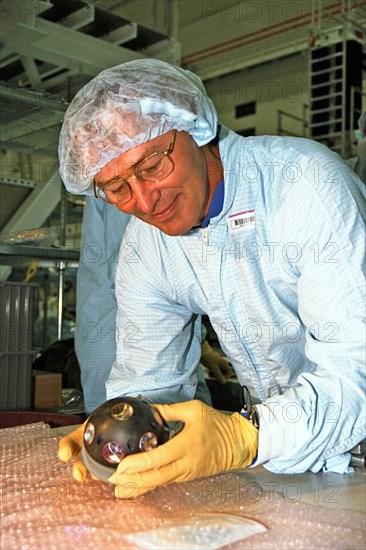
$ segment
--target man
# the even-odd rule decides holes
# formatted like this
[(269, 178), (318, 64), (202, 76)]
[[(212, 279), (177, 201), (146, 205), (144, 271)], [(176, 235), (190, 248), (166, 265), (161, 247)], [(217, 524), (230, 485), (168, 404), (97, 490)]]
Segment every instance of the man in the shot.
[[(270, 471), (288, 473), (325, 470), (347, 472), (350, 458), (349, 450), (365, 437), (365, 392), (363, 310), (364, 304), (362, 262), (365, 248), (362, 198), (356, 177), (335, 154), (320, 144), (304, 139), (268, 136), (245, 139), (218, 124), (216, 110), (196, 75), (157, 60), (138, 60), (104, 71), (76, 95), (66, 115), (60, 139), (60, 172), (67, 188), (74, 193), (92, 193), (133, 217), (126, 230), (116, 271), (117, 323), (119, 334), (116, 359), (107, 384), (107, 397), (141, 393), (164, 405), (154, 404), (165, 421), (184, 421), (184, 429), (173, 439), (150, 452), (124, 458), (111, 478), (119, 498), (131, 496), (131, 483), (137, 496), (162, 484), (208, 476), (223, 471), (263, 463)], [(207, 313), (241, 383), (248, 387), (257, 404), (248, 413), (226, 416), (194, 399), (200, 348), (200, 316)], [(66, 461), (79, 452), (83, 433), (81, 429), (60, 442), (59, 457)], [(74, 476), (81, 481), (88, 474), (79, 457), (73, 465)]]

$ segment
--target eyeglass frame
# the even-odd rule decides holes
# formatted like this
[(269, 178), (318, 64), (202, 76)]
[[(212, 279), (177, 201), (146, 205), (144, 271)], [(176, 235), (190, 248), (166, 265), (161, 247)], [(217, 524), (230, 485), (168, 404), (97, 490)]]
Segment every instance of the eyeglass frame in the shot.
[[(156, 183), (165, 179), (174, 171), (175, 165), (173, 160), (170, 156), (173, 151), (175, 144), (177, 130), (173, 128), (173, 135), (170, 143), (168, 147), (165, 151), (159, 150), (152, 153), (148, 155), (136, 163), (129, 169), (127, 173), (131, 173), (138, 179), (145, 181), (151, 181)], [(151, 158), (158, 154), (162, 155), (167, 158), (168, 158), (172, 165), (172, 169), (167, 175), (160, 179), (156, 180), (150, 179), (151, 180), (146, 179), (141, 175), (135, 172), (139, 167), (142, 164)], [(121, 176), (117, 176), (110, 181), (105, 185), (108, 186), (112, 183), (119, 180), (123, 180), (128, 186), (130, 191), (130, 198), (122, 203), (118, 201), (117, 203), (123, 204), (127, 203), (131, 199), (133, 195), (131, 186), (127, 179)], [(99, 193), (99, 190), (103, 191), (103, 188), (98, 189), (97, 183), (93, 177), (93, 185), (94, 197), (102, 200), (107, 203), (112, 204), (109, 200), (104, 199)]]

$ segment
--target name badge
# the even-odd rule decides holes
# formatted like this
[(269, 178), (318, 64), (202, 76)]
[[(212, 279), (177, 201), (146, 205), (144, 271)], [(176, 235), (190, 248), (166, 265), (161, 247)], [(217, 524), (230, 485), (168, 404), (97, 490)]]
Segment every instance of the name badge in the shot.
[(249, 210), (242, 212), (236, 214), (230, 215), (228, 219), (228, 226), (229, 232), (234, 232), (243, 230), (254, 229), (255, 223), (255, 210)]

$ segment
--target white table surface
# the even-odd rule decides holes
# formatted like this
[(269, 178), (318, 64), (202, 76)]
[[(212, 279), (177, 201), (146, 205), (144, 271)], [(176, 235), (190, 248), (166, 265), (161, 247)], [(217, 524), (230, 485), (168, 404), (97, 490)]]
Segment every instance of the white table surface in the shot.
[[(281, 495), (287, 502), (301, 502), (324, 507), (357, 511), (366, 513), (366, 470), (356, 470), (352, 473), (346, 474), (327, 473), (321, 472), (316, 473), (307, 472), (299, 474), (286, 475), (282, 474), (275, 474), (266, 470), (262, 465), (258, 467), (239, 471), (239, 475), (247, 482), (258, 484), (264, 491)], [(252, 490), (255, 491), (255, 485)]]

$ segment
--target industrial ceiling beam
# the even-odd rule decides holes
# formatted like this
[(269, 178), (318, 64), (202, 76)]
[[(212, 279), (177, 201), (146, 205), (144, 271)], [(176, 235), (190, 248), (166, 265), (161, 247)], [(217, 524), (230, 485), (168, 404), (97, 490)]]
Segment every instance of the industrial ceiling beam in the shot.
[[(62, 182), (57, 169), (44, 184), (38, 184), (36, 188), (32, 191), (19, 209), (15, 213), (6, 225), (2, 230), (3, 233), (10, 233), (29, 229), (33, 229), (41, 227), (60, 201), (61, 197)], [(9, 275), (12, 269), (8, 266), (0, 266), (0, 280), (5, 280)]]
[[(34, 146), (25, 145), (14, 142), (8, 141), (0, 141), (0, 149), (17, 151), (21, 153), (37, 155), (48, 158), (55, 158), (55, 152), (48, 149), (38, 147)], [(1, 182), (1, 176), (0, 178), (0, 184)], [(57, 149), (57, 147), (54, 148)]]
[(0, 81), (0, 92), (1, 100), (4, 101), (17, 102), (38, 108), (47, 109), (54, 113), (58, 112), (63, 113), (65, 112), (68, 106), (67, 102), (57, 97), (35, 91), (22, 88), (18, 88), (3, 81)]
[(58, 23), (64, 26), (72, 29), (77, 30), (95, 21), (95, 7), (91, 5), (85, 5), (84, 7), (78, 10), (73, 12), (70, 16), (64, 18), (58, 21)]
[(24, 68), (33, 89), (40, 89), (41, 83), (41, 79), (35, 61), (31, 58), (27, 56), (21, 55), (20, 60)]
[(4, 46), (19, 55), (26, 55), (32, 58), (67, 69), (73, 70), (77, 69), (80, 74), (94, 76), (105, 68), (117, 65), (124, 61), (145, 58), (143, 54), (110, 43), (100, 38), (94, 37), (37, 17), (33, 26), (20, 21), (16, 22), (11, 28), (7, 27), (2, 36)]
[(121, 43), (127, 42), (136, 38), (138, 34), (138, 28), (137, 23), (133, 22), (127, 24), (122, 27), (115, 29), (104, 35), (102, 38), (108, 42), (118, 45), (123, 44)]
[(61, 190), (62, 182), (58, 170), (55, 170), (44, 184), (37, 183), (37, 186), (27, 198), (19, 209), (15, 213), (3, 229), (2, 232), (7, 233), (41, 227), (57, 205), (61, 198)]

